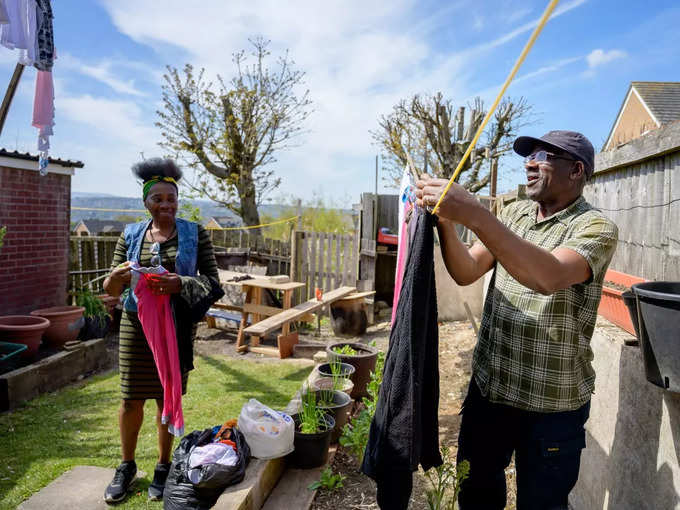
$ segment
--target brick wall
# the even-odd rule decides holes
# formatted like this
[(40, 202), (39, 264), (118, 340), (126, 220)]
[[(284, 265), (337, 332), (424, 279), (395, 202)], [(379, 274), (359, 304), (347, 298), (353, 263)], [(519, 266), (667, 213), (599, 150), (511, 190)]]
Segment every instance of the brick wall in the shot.
[(51, 173), (41, 177), (37, 171), (12, 168), (0, 166), (0, 226), (7, 225), (7, 232), (0, 254), (0, 315), (25, 314), (35, 309), (66, 304), (66, 295), (68, 268), (70, 199), (71, 176)]

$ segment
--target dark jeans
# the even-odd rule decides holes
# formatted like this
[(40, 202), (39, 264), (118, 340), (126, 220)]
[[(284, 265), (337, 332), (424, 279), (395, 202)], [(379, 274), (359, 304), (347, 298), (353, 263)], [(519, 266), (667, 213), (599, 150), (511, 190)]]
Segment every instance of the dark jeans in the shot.
[(504, 469), (509, 465), (514, 451), (517, 486), (517, 510), (568, 510), (567, 496), (578, 479), (581, 451), (585, 446), (585, 432), (584, 425), (589, 416), (590, 402), (575, 411), (544, 413), (526, 411), (505, 405), (492, 403), (482, 395), (473, 377), (463, 406), (457, 461), (468, 460), (470, 464), (469, 478), (463, 483), (459, 497), (460, 510), (504, 510), (506, 502), (506, 486)]

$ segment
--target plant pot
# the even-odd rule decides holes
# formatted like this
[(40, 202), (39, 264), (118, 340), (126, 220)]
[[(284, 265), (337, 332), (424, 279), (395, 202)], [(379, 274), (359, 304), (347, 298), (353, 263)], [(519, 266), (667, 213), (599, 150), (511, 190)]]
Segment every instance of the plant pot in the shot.
[[(343, 342), (337, 342), (327, 346), (326, 350), (329, 360), (336, 360), (353, 365), (355, 370), (351, 377), (354, 387), (350, 396), (357, 401), (367, 395), (367, 386), (370, 381), (370, 373), (375, 369), (378, 352), (376, 348), (361, 343)], [(358, 353), (354, 355), (337, 354), (333, 349), (337, 347), (340, 348), (345, 345), (352, 347)]]
[(638, 312), (640, 336), (647, 379), (654, 384), (670, 391), (680, 392), (680, 282), (665, 282), (649, 282), (634, 284), (632, 289), (638, 300)]
[(343, 377), (335, 379), (331, 377), (320, 377), (314, 381), (314, 386), (315, 390), (331, 390), (335, 389), (343, 392), (347, 394), (347, 395), (351, 395), (354, 385), (350, 378)]
[(366, 331), (368, 323), (366, 305), (363, 294), (356, 298), (344, 299), (336, 301), (330, 305), (330, 320), (333, 331), (336, 336), (362, 336)]
[(112, 316), (115, 308), (119, 302), (119, 297), (114, 297), (107, 294), (101, 294), (96, 297), (100, 299), (106, 308), (108, 314)]
[[(355, 371), (355, 367), (353, 365), (346, 363), (340, 363), (340, 368), (338, 376), (348, 378), (352, 376)], [(323, 363), (318, 366), (318, 372), (321, 377), (334, 377), (331, 368), (331, 363)]]
[(349, 395), (342, 391), (329, 389), (331, 390), (315, 391), (317, 399), (317, 406), (333, 417), (335, 424), (331, 436), (331, 443), (337, 443), (340, 436), (341, 436), (343, 427), (347, 423), (353, 402)]
[(334, 419), (330, 416), (326, 415), (324, 418), (325, 424), (325, 430), (312, 434), (303, 434), (298, 430), (299, 424), (299, 419), (297, 414), (292, 416), (296, 425), (296, 429), (294, 435), (294, 451), (288, 457), (290, 464), (294, 467), (302, 469), (309, 469), (322, 466), (327, 463), (331, 437), (332, 432), (335, 425)]
[(50, 321), (42, 317), (21, 315), (0, 316), (0, 341), (23, 344), (27, 346), (27, 350), (21, 354), (22, 359), (31, 359), (37, 354), (43, 334), (50, 325)]
[(107, 334), (112, 324), (112, 320), (110, 315), (103, 315), (99, 316), (84, 317), (84, 323), (77, 338), (81, 341), (102, 338)]
[(32, 311), (31, 315), (45, 318), (49, 320), (51, 324), (44, 334), (44, 339), (47, 344), (56, 348), (61, 348), (65, 342), (72, 341), (76, 339), (84, 323), (83, 316), (85, 308), (77, 306), (59, 306)]
[(645, 282), (644, 279), (631, 275), (613, 270), (607, 270), (605, 277), (605, 282), (602, 289), (602, 296), (598, 310), (598, 313), (605, 318), (633, 335), (637, 334), (628, 309), (624, 301), (623, 296), (624, 290), (622, 290), (608, 286), (606, 282), (611, 282), (620, 286), (629, 287), (634, 284)]

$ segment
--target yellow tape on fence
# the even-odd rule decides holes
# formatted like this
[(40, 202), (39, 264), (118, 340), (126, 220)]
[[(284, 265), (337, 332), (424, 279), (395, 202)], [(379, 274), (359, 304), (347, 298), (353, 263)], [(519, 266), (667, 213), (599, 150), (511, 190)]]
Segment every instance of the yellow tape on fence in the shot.
[(460, 161), (453, 175), (444, 189), (440, 197), (432, 211), (432, 214), (436, 214), (442, 200), (458, 176), (471, 152), (474, 148), (484, 129), (494, 112), (507, 89), (533, 45), (538, 36), (544, 27), (553, 11), (560, 0), (551, 0), (544, 12), (538, 24), (513, 67), (504, 84), (491, 107), (487, 113), (482, 123), (479, 127), (474, 137)]

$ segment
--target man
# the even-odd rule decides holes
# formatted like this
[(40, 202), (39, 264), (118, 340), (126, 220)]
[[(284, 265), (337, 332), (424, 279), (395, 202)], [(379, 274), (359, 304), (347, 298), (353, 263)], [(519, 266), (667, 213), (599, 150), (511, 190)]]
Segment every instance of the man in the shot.
[[(590, 347), (604, 276), (617, 243), (617, 226), (586, 202), (581, 193), (586, 181), (593, 174), (594, 151), (591, 143), (582, 134), (568, 131), (552, 131), (539, 138), (521, 136), (514, 143), (514, 151), (525, 157), (528, 199), (505, 206), (497, 219), (460, 185), (453, 184), (437, 210), (441, 250), (448, 271), (459, 285), (468, 285), (495, 268), (486, 299), (479, 336), (472, 362), (473, 375), (463, 408), (457, 461), (470, 461), (470, 478), (464, 482), (458, 499), (461, 510), (502, 510), (506, 502), (505, 470), (514, 452), (517, 478), (517, 510), (568, 509), (567, 497), (577, 480), (595, 374), (590, 363), (594, 356)], [(447, 181), (425, 178), (417, 182), (418, 205), (434, 207)], [(458, 238), (454, 227), (457, 222), (473, 230), (481, 242), (468, 249)]]

